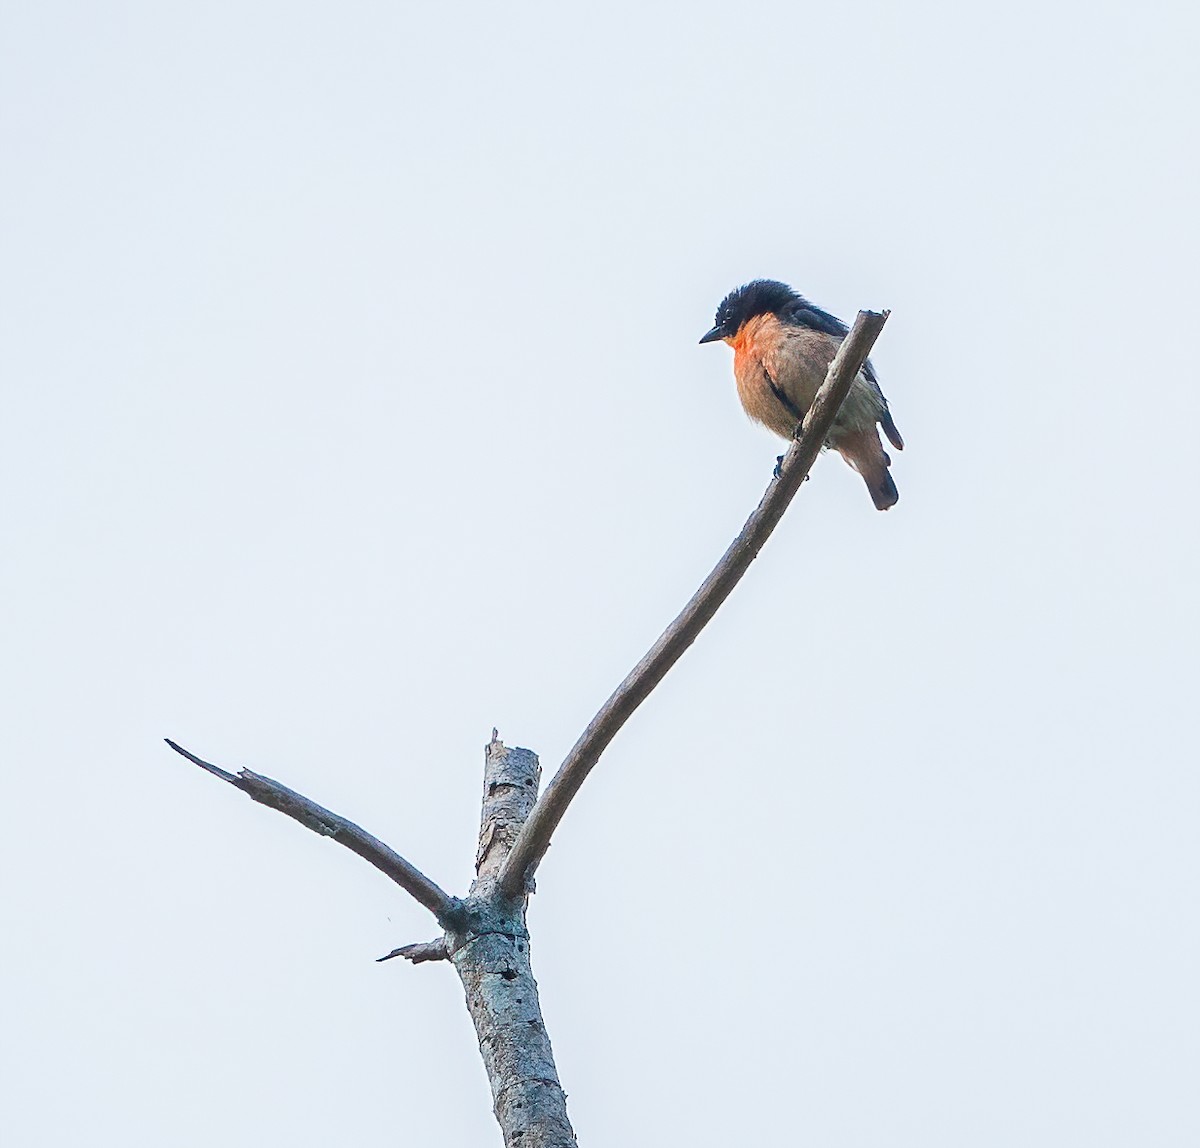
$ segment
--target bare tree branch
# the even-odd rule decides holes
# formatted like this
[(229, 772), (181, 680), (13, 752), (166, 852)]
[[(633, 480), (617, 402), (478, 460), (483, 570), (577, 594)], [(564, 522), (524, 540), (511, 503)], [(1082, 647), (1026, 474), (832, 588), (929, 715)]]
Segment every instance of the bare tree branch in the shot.
[(198, 766), (243, 791), (255, 801), (286, 814), (315, 832), (345, 846), (380, 870), (431, 912), (444, 927), (451, 927), (459, 917), (461, 904), (388, 846), (358, 826), (272, 779), (244, 769), (234, 774), (199, 758), (170, 739), (164, 739), (173, 750)]
[(695, 639), (740, 580), (769, 537), (816, 460), (851, 385), (890, 314), (861, 311), (841, 345), (802, 425), (758, 507), (691, 600), (595, 715), (533, 808), (499, 874), (499, 885), (505, 896), (516, 897), (525, 891), (571, 801), (613, 737)]

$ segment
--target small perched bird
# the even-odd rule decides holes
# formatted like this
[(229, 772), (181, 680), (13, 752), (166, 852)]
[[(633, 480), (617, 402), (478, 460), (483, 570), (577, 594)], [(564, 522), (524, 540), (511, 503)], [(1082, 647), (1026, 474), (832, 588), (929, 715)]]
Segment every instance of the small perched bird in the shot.
[[(747, 414), (780, 436), (790, 439), (807, 413), (848, 328), (841, 320), (812, 304), (783, 283), (771, 280), (755, 280), (730, 292), (717, 309), (714, 327), (700, 340), (701, 344), (722, 340), (735, 349), (734, 372), (739, 398)], [(863, 476), (876, 508), (885, 511), (898, 501), (899, 493), (888, 471), (891, 461), (884, 449), (876, 426), (880, 424), (894, 448), (903, 450), (903, 440), (894, 423), (869, 359), (856, 377), (825, 442)]]

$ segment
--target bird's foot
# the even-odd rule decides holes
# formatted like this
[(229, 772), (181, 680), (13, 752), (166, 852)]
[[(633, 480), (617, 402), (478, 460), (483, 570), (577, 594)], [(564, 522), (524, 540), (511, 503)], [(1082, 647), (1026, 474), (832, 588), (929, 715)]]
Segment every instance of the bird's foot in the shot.
[[(777, 480), (780, 476), (782, 463), (786, 455), (779, 455), (777, 459), (773, 472), (773, 477)], [(811, 476), (810, 474), (806, 474), (803, 481), (808, 481)]]

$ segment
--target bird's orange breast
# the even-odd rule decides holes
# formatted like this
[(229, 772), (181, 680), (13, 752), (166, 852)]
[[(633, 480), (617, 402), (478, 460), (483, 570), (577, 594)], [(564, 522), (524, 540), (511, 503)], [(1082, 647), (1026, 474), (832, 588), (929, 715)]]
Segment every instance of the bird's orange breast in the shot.
[(735, 336), (726, 340), (734, 348), (734, 372), (739, 398), (744, 409), (749, 416), (782, 437), (791, 437), (798, 420), (796, 414), (787, 408), (771, 385), (764, 360), (782, 337), (781, 325), (774, 315), (762, 315), (749, 320)]

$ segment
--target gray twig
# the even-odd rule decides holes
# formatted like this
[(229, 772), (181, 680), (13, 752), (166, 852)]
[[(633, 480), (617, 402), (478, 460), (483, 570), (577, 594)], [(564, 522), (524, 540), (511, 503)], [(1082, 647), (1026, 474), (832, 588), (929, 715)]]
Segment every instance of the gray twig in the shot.
[(883, 327), (890, 312), (861, 311), (835, 357), (796, 438), (780, 464), (778, 474), (741, 531), (692, 598), (593, 718), (535, 805), (504, 862), (498, 879), (503, 894), (514, 898), (526, 890), (565, 811), (612, 738), (696, 638), (737, 584), (769, 537), (816, 460), (851, 385)]
[(245, 769), (234, 774), (201, 759), (170, 739), (164, 739), (172, 749), (198, 766), (241, 790), (255, 801), (286, 814), (320, 835), (328, 837), (350, 849), (380, 870), (431, 912), (444, 927), (450, 927), (458, 919), (461, 903), (446, 893), (441, 888), (388, 846), (358, 826), (272, 779)]
[(406, 945), (393, 950), (386, 955), (377, 959), (378, 964), (399, 957), (409, 960), (413, 965), (433, 961), (449, 960), (449, 952), (445, 936), (433, 941)]

